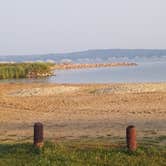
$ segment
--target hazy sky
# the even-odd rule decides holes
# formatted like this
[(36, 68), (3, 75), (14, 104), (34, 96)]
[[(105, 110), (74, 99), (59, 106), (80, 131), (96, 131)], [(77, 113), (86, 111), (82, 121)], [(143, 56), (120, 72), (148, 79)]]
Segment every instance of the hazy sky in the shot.
[(166, 49), (166, 0), (0, 0), (0, 55), (17, 54), (55, 53), (90, 49), (111, 48), (159, 48)]

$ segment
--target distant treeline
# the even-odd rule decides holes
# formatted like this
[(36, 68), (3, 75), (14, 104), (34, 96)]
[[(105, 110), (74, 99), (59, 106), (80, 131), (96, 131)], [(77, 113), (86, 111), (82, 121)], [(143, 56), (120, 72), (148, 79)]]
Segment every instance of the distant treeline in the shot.
[(116, 62), (117, 58), (121, 60), (119, 61), (123, 61), (124, 59), (130, 62), (131, 62), (132, 59), (135, 63), (135, 58), (138, 59), (143, 58), (144, 61), (145, 59), (149, 62), (149, 58), (156, 60), (156, 59), (160, 59), (165, 60), (166, 58), (166, 48), (165, 50), (159, 49), (99, 49), (97, 50), (90, 50), (77, 52), (65, 53), (54, 53), (48, 54), (34, 55), (36, 54), (26, 56), (22, 55), (0, 56), (0, 61), (3, 62), (7, 61), (14, 62), (21, 62), (38, 61), (51, 62), (62, 63), (68, 61), (76, 63), (89, 63), (91, 62), (98, 63), (100, 59), (101, 61), (99, 62), (108, 62), (108, 61), (112, 62)]
[(14, 64), (8, 63), (4, 64), (0, 64), (0, 79), (4, 79), (21, 78), (31, 78), (43, 76), (47, 76), (51, 74), (51, 69), (49, 68), (53, 65), (50, 63), (41, 63), (37, 62), (39, 63), (12, 63)]

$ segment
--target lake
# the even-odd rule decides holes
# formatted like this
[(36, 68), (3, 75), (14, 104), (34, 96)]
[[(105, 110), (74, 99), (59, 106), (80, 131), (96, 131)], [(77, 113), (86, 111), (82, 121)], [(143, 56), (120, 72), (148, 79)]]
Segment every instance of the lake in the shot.
[(90, 50), (79, 52), (68, 53), (60, 54), (33, 55), (23, 56), (0, 56), (0, 62), (6, 61), (10, 62), (41, 61), (52, 61), (58, 63), (64, 62), (81, 63), (100, 63), (123, 62), (133, 62), (138, 64), (138, 66), (121, 67), (103, 68), (86, 69), (68, 70), (63, 70), (55, 71), (56, 76), (52, 76), (48, 78), (36, 79), (30, 79), (8, 80), (1, 80), (0, 82), (37, 82), (60, 83), (99, 83), (134, 82), (166, 82), (166, 50), (149, 50), (145, 49), (139, 50), (117, 49), (107, 49), (105, 50)]
[(56, 71), (56, 76), (51, 77), (47, 79), (48, 82), (67, 83), (107, 83), (134, 82), (165, 82), (166, 80), (166, 72), (165, 74), (166, 68), (166, 62), (155, 62), (151, 63), (141, 63), (137, 66), (123, 67), (101, 68), (89, 69), (69, 70), (66, 70)]
[(54, 83), (118, 83), (139, 82), (166, 82), (166, 72), (165, 74), (166, 68), (166, 62), (164, 61), (157, 61), (155, 62), (142, 62), (138, 63), (138, 66), (117, 67), (107, 68), (80, 69), (70, 70), (61, 70), (55, 71), (56, 76), (52, 76), (47, 78), (37, 79), (29, 79), (9, 80), (4, 80), (0, 82), (33, 82)]

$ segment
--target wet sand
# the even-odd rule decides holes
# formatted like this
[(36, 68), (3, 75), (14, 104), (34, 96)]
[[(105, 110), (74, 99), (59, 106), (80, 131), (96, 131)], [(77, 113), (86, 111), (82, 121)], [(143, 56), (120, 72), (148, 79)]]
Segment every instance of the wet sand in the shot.
[(54, 140), (69, 139), (92, 138), (125, 137), (125, 127), (131, 124), (137, 126), (138, 138), (166, 136), (166, 83), (155, 83), (151, 84), (146, 83), (134, 84), (83, 84), (81, 85), (77, 84), (73, 85), (65, 84), (43, 84), (37, 83), (21, 84), (17, 83), (5, 84), (1, 83), (0, 86), (0, 142), (31, 140), (33, 136), (33, 126), (34, 122), (42, 122), (45, 127), (45, 135), (46, 139), (52, 139)]

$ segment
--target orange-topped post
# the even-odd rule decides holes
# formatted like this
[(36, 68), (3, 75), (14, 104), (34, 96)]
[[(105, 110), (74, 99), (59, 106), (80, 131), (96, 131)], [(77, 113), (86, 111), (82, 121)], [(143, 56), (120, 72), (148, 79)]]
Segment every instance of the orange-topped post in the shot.
[(127, 127), (126, 130), (126, 137), (127, 147), (129, 150), (130, 151), (135, 151), (137, 149), (136, 134), (136, 130), (135, 126), (131, 125)]

